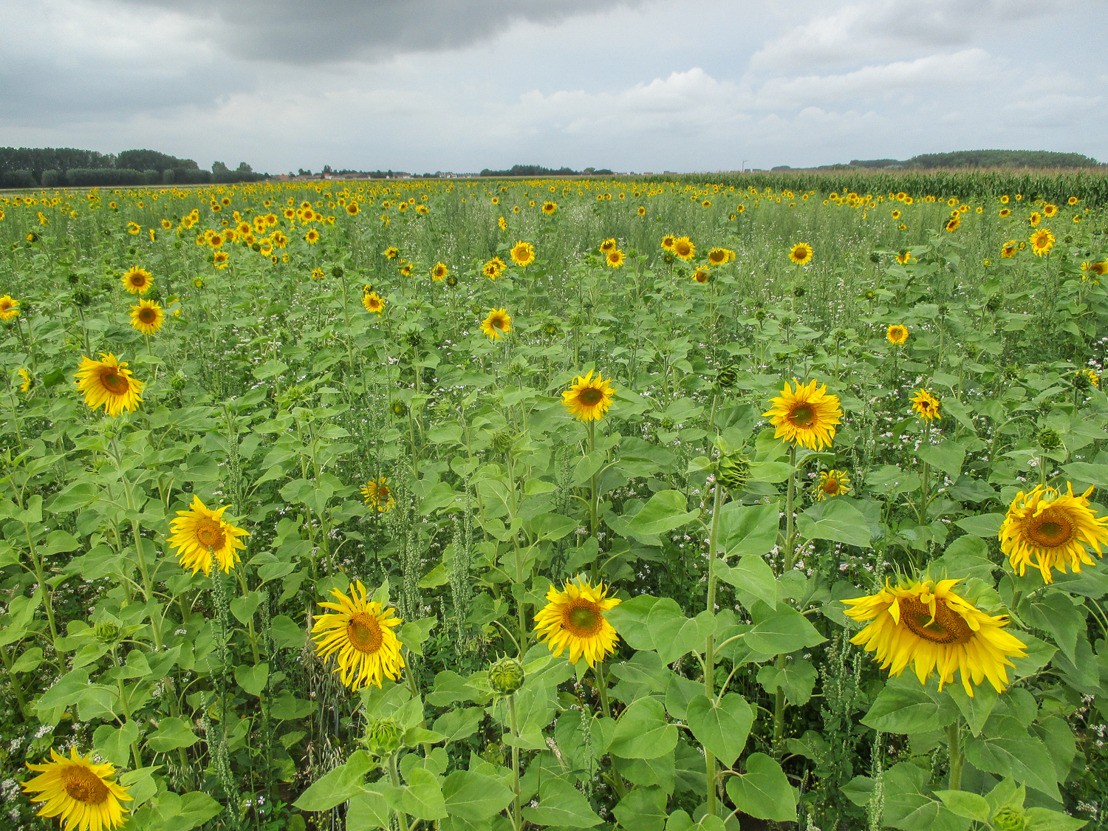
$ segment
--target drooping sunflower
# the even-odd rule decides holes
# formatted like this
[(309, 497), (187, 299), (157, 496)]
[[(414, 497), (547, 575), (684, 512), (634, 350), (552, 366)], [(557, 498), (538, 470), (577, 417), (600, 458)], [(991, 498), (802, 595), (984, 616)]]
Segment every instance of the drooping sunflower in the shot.
[(888, 327), (886, 336), (889, 343), (896, 346), (904, 344), (907, 340), (909, 336), (909, 331), (907, 327), (901, 324), (893, 324)]
[(106, 414), (116, 417), (125, 409), (132, 413), (142, 401), (141, 394), (145, 384), (135, 379), (127, 368), (127, 362), (118, 362), (113, 353), (101, 354), (101, 361), (95, 361), (84, 356), (78, 371), (75, 375), (77, 388), (84, 393), (86, 405), (94, 410), (103, 405)]
[(606, 265), (613, 268), (621, 268), (625, 261), (625, 257), (622, 251), (616, 248), (606, 253)]
[(986, 614), (952, 590), (961, 579), (936, 580), (911, 581), (893, 588), (887, 584), (878, 594), (842, 601), (849, 607), (844, 614), (858, 621), (872, 621), (850, 641), (875, 654), (873, 658), (897, 677), (910, 663), (922, 685), (934, 672), (938, 675), (940, 691), (944, 684), (953, 682), (956, 669), (968, 696), (974, 697), (974, 687), (987, 679), (996, 691), (1002, 692), (1008, 684), (1007, 667), (1014, 666), (1009, 659), (1026, 655), (1026, 645), (1004, 629), (1008, 622), (1007, 616)]
[(609, 238), (602, 242), (599, 247), (599, 251), (605, 254), (616, 249), (618, 244), (616, 238)]
[(705, 284), (710, 280), (711, 276), (709, 269), (701, 267), (695, 270), (692, 275), (693, 280), (701, 284)]
[(734, 252), (724, 248), (719, 247), (711, 248), (708, 254), (708, 261), (713, 265), (720, 265), (729, 262), (733, 257)]
[(944, 227), (945, 231), (952, 234), (959, 227), (961, 222), (960, 215), (954, 215), (946, 223)]
[(568, 660), (575, 664), (583, 656), (591, 668), (614, 651), (618, 642), (618, 633), (602, 614), (620, 603), (619, 599), (605, 596), (607, 589), (602, 583), (595, 587), (581, 577), (575, 581), (565, 580), (565, 591), (558, 591), (552, 584), (547, 594), (547, 605), (535, 616), (537, 640), (547, 643), (552, 653), (558, 658), (568, 648)]
[(1031, 235), (1030, 240), (1033, 252), (1038, 256), (1043, 256), (1049, 253), (1053, 247), (1055, 242), (1055, 237), (1049, 229), (1040, 229)]
[(1052, 568), (1066, 574), (1068, 565), (1077, 574), (1082, 566), (1095, 564), (1087, 550), (1091, 547), (1102, 557), (1102, 546), (1108, 544), (1108, 517), (1098, 517), (1090, 507), (1088, 497), (1094, 491), (1091, 486), (1083, 495), (1074, 495), (1071, 483), (1067, 483), (1067, 493), (1041, 484), (1029, 492), (1019, 492), (1009, 508), (999, 533), (1002, 553), (1006, 554), (1014, 571), (1023, 577), (1029, 564), (1039, 569), (1045, 583), (1052, 583)]
[(613, 400), (615, 389), (610, 386), (610, 379), (603, 379), (602, 374), (598, 372), (594, 380), (592, 370), (585, 377), (577, 376), (571, 388), (562, 393), (563, 404), (573, 416), (582, 421), (587, 422), (601, 419), (605, 415)]
[(828, 498), (844, 494), (850, 491), (850, 476), (844, 471), (831, 469), (820, 472), (820, 477), (812, 489), (812, 494), (818, 502)]
[(896, 257), (897, 262), (902, 265), (906, 265), (912, 262), (913, 258), (911, 251), (906, 249), (906, 250), (900, 252)]
[(163, 323), (165, 314), (163, 309), (157, 301), (141, 300), (139, 304), (131, 306), (130, 316), (131, 326), (144, 335), (154, 335), (159, 331)]
[(394, 259), (399, 256), (399, 249), (394, 246), (388, 246), (384, 252), (384, 255), (389, 259)]
[(481, 331), (487, 335), (492, 340), (502, 339), (502, 333), (511, 331), (511, 318), (505, 309), (496, 309), (494, 308), (480, 325)]
[(431, 271), (431, 276), (433, 281), (444, 281), (450, 271), (447, 266), (443, 263), (440, 262), (435, 265)]
[(510, 255), (513, 262), (519, 266), (526, 267), (535, 261), (535, 251), (532, 244), (524, 241), (518, 241), (516, 245), (510, 250)]
[(1001, 253), (1002, 258), (1013, 258), (1018, 248), (1018, 242), (1015, 240), (1010, 240), (1002, 246)]
[(794, 377), (795, 391), (787, 381), (780, 396), (771, 399), (771, 409), (764, 414), (775, 428), (775, 438), (780, 438), (817, 451), (830, 446), (843, 414), (838, 396), (827, 393), (826, 383), (817, 388), (817, 381), (813, 380), (803, 386)]
[(30, 391), (35, 386), (35, 380), (33, 375), (25, 368), (20, 367), (17, 371), (21, 380), (19, 390), (25, 393)]
[(941, 420), (940, 407), (940, 401), (928, 391), (921, 387), (911, 399), (913, 409), (919, 417), (927, 421), (937, 420)]
[(237, 551), (246, 549), (238, 537), (247, 536), (248, 532), (233, 525), (221, 517), (229, 506), (224, 506), (214, 511), (207, 508), (195, 493), (189, 510), (177, 511), (177, 518), (171, 522), (169, 544), (175, 548), (182, 567), (191, 568), (194, 574), (202, 570), (206, 576), (210, 576), (213, 560), (225, 574), (240, 560)]
[(24, 793), (36, 793), (30, 801), (45, 803), (37, 814), (42, 817), (58, 817), (68, 831), (109, 831), (124, 824), (127, 811), (120, 803), (133, 800), (126, 788), (115, 781), (116, 768), (110, 763), (93, 763), (91, 754), (84, 756), (79, 755), (74, 745), (68, 758), (50, 749), (51, 760), (38, 764), (26, 763), (29, 769), (39, 774), (22, 785)]
[(498, 278), (506, 269), (506, 265), (499, 257), (495, 257), (485, 263), (482, 269), (482, 273), (487, 277), (494, 280)]
[(19, 305), (19, 301), (6, 294), (0, 297), (0, 320), (8, 321), (16, 317), (20, 314)]
[(682, 236), (675, 239), (673, 245), (673, 253), (678, 257), (687, 261), (693, 259), (696, 250), (695, 245), (688, 236)]
[(386, 512), (395, 506), (395, 499), (385, 477), (381, 476), (376, 479), (371, 479), (360, 489), (366, 506), (380, 513)]
[(381, 687), (383, 678), (397, 681), (405, 664), (401, 652), (401, 644), (393, 629), (403, 623), (392, 608), (384, 608), (377, 601), (367, 601), (365, 585), (355, 580), (348, 596), (335, 588), (331, 592), (336, 602), (320, 602), (318, 605), (335, 613), (321, 615), (315, 622), (312, 629), (312, 638), (320, 658), (325, 660), (334, 653), (338, 665), (335, 669), (344, 685), (354, 691), (371, 684)]
[(374, 290), (363, 295), (363, 305), (369, 312), (381, 315), (385, 305), (385, 300), (378, 295)]
[(805, 265), (813, 259), (814, 251), (811, 245), (805, 242), (801, 242), (792, 246), (789, 253), (789, 257), (790, 261), (798, 265)]
[(128, 292), (140, 295), (144, 294), (152, 287), (153, 281), (150, 272), (140, 268), (135, 267), (126, 272), (120, 280)]
[(552, 201), (548, 201), (543, 204), (542, 208), (542, 212), (545, 214), (550, 215), (556, 212), (558, 205)]

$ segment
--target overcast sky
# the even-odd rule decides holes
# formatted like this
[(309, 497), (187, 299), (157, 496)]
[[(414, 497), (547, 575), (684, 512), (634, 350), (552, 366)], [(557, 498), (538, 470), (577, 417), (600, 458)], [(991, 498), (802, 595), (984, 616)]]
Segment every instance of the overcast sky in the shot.
[(216, 160), (272, 173), (308, 168), (470, 171), (522, 164), (611, 168), (617, 171), (718, 171), (786, 164), (796, 167), (966, 149), (1040, 149), (1080, 153), (1108, 162), (1108, 2), (1101, 0), (433, 0), (0, 0), (0, 146), (74, 147), (112, 153), (141, 147), (193, 159), (206, 169)]

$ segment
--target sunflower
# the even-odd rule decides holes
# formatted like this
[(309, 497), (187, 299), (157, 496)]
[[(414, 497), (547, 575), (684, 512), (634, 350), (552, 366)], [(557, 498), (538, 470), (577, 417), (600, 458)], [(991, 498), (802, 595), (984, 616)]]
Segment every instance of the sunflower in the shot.
[(131, 373), (127, 368), (127, 362), (119, 363), (113, 353), (101, 354), (101, 361), (95, 361), (83, 356), (79, 371), (75, 374), (77, 388), (85, 394), (85, 404), (94, 410), (103, 405), (106, 414), (114, 417), (119, 415), (124, 409), (133, 412), (142, 401), (141, 394), (145, 384), (133, 378)]
[(897, 220), (901, 218), (902, 214), (900, 210), (893, 210), (891, 214), (892, 219)]
[(787, 381), (780, 396), (771, 399), (771, 409), (762, 415), (770, 417), (771, 424), (776, 428), (774, 438), (780, 438), (817, 451), (830, 446), (843, 413), (837, 396), (827, 393), (825, 384), (818, 388), (815, 379), (802, 386), (794, 377), (795, 391)]
[(614, 238), (609, 238), (602, 242), (599, 247), (599, 251), (605, 254), (617, 248), (617, 240)]
[(513, 262), (522, 267), (526, 267), (535, 261), (535, 253), (533, 245), (527, 242), (519, 241), (510, 251), (510, 255)]
[(814, 255), (813, 247), (807, 243), (802, 242), (796, 244), (790, 249), (789, 258), (792, 262), (798, 265), (804, 265), (811, 261)]
[(570, 662), (575, 664), (583, 655), (590, 668), (613, 652), (618, 642), (618, 633), (602, 614), (622, 602), (616, 598), (605, 598), (606, 588), (602, 583), (594, 587), (581, 577), (575, 582), (566, 579), (564, 591), (558, 591), (552, 584), (547, 594), (547, 605), (535, 616), (537, 639), (547, 644), (553, 654), (560, 657), (568, 646)]
[(132, 327), (145, 335), (152, 335), (157, 333), (161, 327), (165, 316), (163, 308), (155, 301), (141, 300), (138, 305), (131, 306), (130, 319)]
[(619, 268), (625, 263), (625, 257), (622, 251), (617, 248), (606, 253), (606, 264), (610, 267), (615, 268)]
[(945, 224), (944, 229), (948, 232), (953, 233), (960, 225), (960, 216), (955, 215), (951, 217)]
[(385, 300), (374, 291), (364, 294), (362, 302), (367, 311), (380, 315), (382, 314), (385, 304)]
[[(139, 234), (141, 230), (141, 226), (137, 223), (133, 221), (127, 222), (127, 233), (133, 235)], [(42, 216), (40, 213), (40, 217)]]
[(305, 238), (306, 242), (310, 244), (314, 244), (318, 242), (320, 238), (320, 234), (316, 229), (312, 228), (306, 233)]
[(901, 324), (893, 324), (888, 327), (886, 336), (889, 343), (893, 345), (901, 345), (905, 343), (909, 336), (909, 331), (907, 327)]
[(3, 295), (0, 299), (0, 320), (7, 321), (18, 316), (20, 312), (19, 307), (19, 301), (8, 295)]
[(502, 339), (502, 333), (511, 331), (511, 318), (505, 309), (496, 309), (494, 308), (480, 325), (481, 331), (487, 335), (492, 340)]
[(897, 262), (902, 265), (906, 265), (913, 261), (913, 257), (910, 251), (906, 249), (898, 254), (896, 257)]
[(695, 246), (688, 236), (683, 236), (675, 239), (673, 246), (673, 253), (678, 257), (687, 261), (692, 259), (695, 255)]
[(213, 254), (213, 265), (220, 270), (228, 267), (229, 255), (226, 251), (218, 251)]
[(692, 279), (700, 284), (704, 284), (708, 282), (710, 278), (710, 271), (706, 268), (701, 267), (695, 270), (692, 275)]
[(1041, 229), (1031, 235), (1030, 240), (1033, 252), (1038, 256), (1043, 256), (1049, 253), (1053, 247), (1055, 242), (1055, 236), (1047, 229)]
[(365, 504), (372, 509), (380, 513), (386, 512), (395, 506), (395, 499), (385, 477), (382, 476), (368, 481), (361, 489)]
[(850, 477), (846, 472), (833, 469), (821, 471), (819, 480), (813, 488), (812, 494), (819, 502), (827, 498), (844, 494), (850, 491)]
[(353, 200), (344, 207), (349, 216), (356, 216), (359, 212), (360, 209), (358, 203)]
[(604, 380), (601, 373), (597, 373), (596, 378), (592, 378), (592, 370), (585, 377), (577, 376), (571, 388), (562, 393), (563, 404), (577, 419), (587, 422), (601, 419), (610, 407), (615, 391), (610, 385), (610, 379)]
[(493, 280), (497, 279), (506, 269), (506, 265), (499, 257), (495, 257), (484, 264), (482, 271), (483, 274)]
[(398, 681), (401, 669), (405, 666), (401, 651), (401, 643), (392, 630), (403, 622), (392, 608), (384, 608), (376, 601), (367, 602), (365, 587), (359, 580), (352, 584), (349, 596), (336, 589), (331, 591), (337, 602), (322, 602), (318, 605), (335, 613), (320, 615), (312, 627), (312, 638), (321, 659), (325, 660), (331, 655), (337, 653), (337, 666), (334, 671), (340, 673), (340, 681), (354, 692), (370, 684), (380, 687), (383, 678)]
[(1062, 573), (1067, 573), (1067, 564), (1076, 573), (1080, 573), (1082, 564), (1091, 566), (1094, 562), (1087, 552), (1090, 546), (1102, 557), (1102, 545), (1108, 544), (1108, 517), (1099, 517), (1090, 509), (1088, 497), (1093, 491), (1092, 486), (1081, 496), (1073, 494), (1072, 483), (1067, 483), (1067, 494), (1051, 487), (1039, 485), (1029, 492), (1019, 492), (1011, 504), (999, 533), (1002, 553), (1008, 556), (1012, 568), (1022, 577), (1028, 565), (1038, 567), (1046, 584), (1052, 582), (1051, 570), (1056, 569)]
[(733, 257), (734, 252), (724, 248), (717, 247), (711, 249), (708, 254), (708, 261), (713, 265), (720, 265), (729, 262)]
[(920, 388), (917, 392), (911, 399), (913, 406), (913, 410), (923, 419), (927, 421), (937, 420), (941, 420), (940, 409), (940, 401), (925, 389)]
[(68, 759), (50, 748), (51, 761), (36, 764), (26, 763), (29, 769), (40, 774), (22, 785), (24, 793), (37, 793), (31, 798), (31, 802), (45, 802), (37, 816), (59, 818), (67, 831), (108, 831), (124, 824), (123, 814), (128, 811), (119, 803), (132, 800), (126, 788), (114, 781), (115, 767), (109, 763), (95, 764), (91, 754), (81, 757), (73, 746)]
[(1032, 212), (1029, 217), (1029, 222), (1032, 227), (1036, 227), (1040, 224), (1042, 217), (1040, 213), (1036, 212)]
[(1013, 258), (1018, 248), (1018, 244), (1016, 240), (1010, 240), (1002, 246), (1001, 254), (1002, 258)]
[(433, 281), (443, 281), (449, 273), (448, 267), (440, 262), (435, 265), (431, 271), (431, 276)]
[(1002, 628), (1008, 624), (1008, 617), (988, 615), (953, 591), (959, 579), (936, 581), (926, 579), (893, 588), (888, 585), (877, 594), (843, 601), (849, 607), (844, 614), (858, 621), (872, 621), (850, 641), (875, 654), (874, 658), (895, 677), (910, 664), (922, 685), (934, 671), (938, 674), (940, 691), (944, 684), (953, 682), (955, 669), (959, 671), (967, 695), (974, 697), (974, 686), (987, 679), (999, 693), (1008, 685), (1007, 667), (1014, 666), (1008, 658), (1025, 656), (1025, 644)]
[(21, 380), (20, 387), (20, 391), (25, 393), (30, 391), (34, 386), (35, 380), (32, 374), (27, 369), (20, 367), (17, 371)]
[(637, 210), (637, 215), (641, 217), (641, 216), (645, 216), (646, 212), (646, 210), (645, 206), (639, 206)]
[(551, 201), (548, 201), (543, 204), (542, 209), (542, 213), (549, 215), (553, 214), (557, 209), (557, 204)]
[(662, 249), (673, 254), (677, 238), (672, 235), (666, 235), (662, 238), (661, 245)]
[(145, 294), (152, 286), (153, 281), (150, 272), (140, 268), (135, 267), (126, 272), (120, 280), (129, 293), (141, 295)]
[(1049, 218), (1053, 218), (1058, 212), (1058, 207), (1053, 204), (1047, 203), (1043, 205), (1043, 213), (1044, 217)]
[(393, 246), (391, 246), (385, 249), (384, 255), (389, 259), (394, 259), (399, 256), (399, 249)]
[(1011, 209), (1004, 208), (999, 211), (999, 216), (1002, 218), (1006, 218), (1011, 215)]
[(176, 549), (180, 564), (186, 568), (192, 568), (194, 574), (201, 569), (208, 577), (214, 560), (223, 572), (228, 573), (240, 559), (236, 551), (246, 547), (237, 537), (249, 535), (246, 531), (236, 527), (221, 518), (229, 506), (225, 506), (213, 511), (206, 507), (195, 493), (190, 509), (177, 512), (177, 518), (171, 522), (169, 544)]

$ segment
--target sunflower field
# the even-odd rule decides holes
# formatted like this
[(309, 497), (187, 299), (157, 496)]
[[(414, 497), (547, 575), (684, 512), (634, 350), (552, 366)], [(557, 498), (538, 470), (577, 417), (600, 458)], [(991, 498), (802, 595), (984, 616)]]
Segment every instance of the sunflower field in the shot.
[(670, 179), (314, 181), (237, 186), (9, 192), (0, 197), (0, 636), (4, 828), (521, 831), (525, 829), (1059, 831), (1108, 824), (1108, 609), (1108, 397), (1108, 225), (1102, 175), (983, 184), (918, 175), (905, 185), (841, 192), (813, 182)]

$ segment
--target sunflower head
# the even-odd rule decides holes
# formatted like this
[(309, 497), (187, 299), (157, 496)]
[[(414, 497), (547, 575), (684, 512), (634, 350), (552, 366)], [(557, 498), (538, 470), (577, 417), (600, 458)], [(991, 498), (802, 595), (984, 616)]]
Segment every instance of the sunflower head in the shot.
[(482, 272), (487, 278), (495, 280), (506, 270), (506, 265), (499, 257), (495, 257), (484, 264)]
[(8, 321), (16, 317), (20, 314), (19, 301), (6, 294), (0, 297), (0, 320)]
[(535, 252), (532, 244), (524, 241), (519, 241), (510, 251), (510, 255), (513, 262), (518, 266), (525, 267), (534, 262), (535, 258)]
[(610, 386), (610, 379), (604, 379), (599, 372), (594, 379), (592, 370), (585, 377), (577, 376), (571, 388), (562, 393), (563, 403), (567, 410), (579, 420), (587, 422), (602, 419), (610, 406), (614, 396), (615, 389)]
[(130, 320), (133, 328), (145, 335), (153, 335), (159, 331), (163, 323), (165, 315), (164, 309), (156, 301), (142, 300), (136, 305), (131, 307)]
[(793, 379), (795, 390), (787, 381), (780, 396), (771, 399), (771, 409), (764, 414), (775, 428), (775, 437), (817, 451), (831, 446), (838, 425), (843, 415), (838, 397), (828, 393), (825, 384), (817, 388), (817, 381), (813, 380), (802, 386), (797, 379)]
[(119, 362), (112, 353), (101, 353), (101, 361), (95, 361), (84, 356), (78, 371), (75, 376), (78, 389), (84, 393), (86, 405), (95, 410), (103, 405), (106, 414), (114, 417), (119, 415), (125, 410), (133, 412), (142, 400), (141, 394), (145, 384), (135, 379), (127, 368), (127, 362)]
[(798, 265), (805, 265), (813, 259), (814, 251), (811, 245), (805, 242), (801, 242), (792, 246), (789, 253), (789, 257), (790, 261)]
[(911, 399), (914, 410), (919, 417), (927, 421), (941, 420), (940, 407), (940, 401), (928, 391), (921, 387)]
[(909, 332), (907, 327), (901, 324), (894, 324), (887, 327), (887, 339), (889, 343), (896, 346), (903, 345), (907, 340), (909, 336)]
[(828, 498), (845, 494), (850, 491), (850, 477), (843, 471), (832, 469), (831, 470), (821, 471), (819, 479), (815, 484), (812, 490), (812, 494), (818, 502)]
[(590, 668), (613, 652), (618, 642), (618, 633), (602, 614), (620, 603), (619, 599), (606, 597), (606, 588), (602, 583), (595, 587), (581, 577), (575, 581), (567, 580), (563, 592), (551, 585), (546, 597), (548, 604), (535, 616), (536, 630), (539, 642), (546, 642), (554, 656), (560, 656), (568, 648), (570, 662), (575, 664), (583, 656)]
[(1087, 550), (1092, 547), (1102, 557), (1102, 546), (1108, 544), (1108, 517), (1098, 517), (1090, 507), (1088, 496), (1093, 492), (1091, 486), (1083, 495), (1074, 495), (1071, 483), (1067, 483), (1067, 493), (1041, 484), (1029, 492), (1020, 492), (1010, 505), (999, 533), (1002, 553), (1008, 556), (1012, 568), (1022, 577), (1030, 565), (1038, 568), (1045, 583), (1052, 583), (1052, 569), (1066, 574), (1068, 567), (1079, 574), (1082, 564), (1091, 566), (1094, 562)]
[(625, 257), (622, 251), (617, 248), (615, 248), (607, 252), (605, 261), (608, 266), (614, 268), (621, 268), (625, 261)]
[(849, 607), (844, 613), (857, 621), (869, 622), (867, 626), (851, 639), (851, 643), (861, 646), (896, 677), (910, 664), (922, 685), (933, 673), (938, 675), (940, 691), (944, 684), (953, 682), (956, 669), (968, 696), (974, 697), (974, 686), (986, 679), (1000, 693), (1008, 684), (1007, 667), (1013, 666), (1009, 658), (1026, 655), (1025, 644), (1005, 630), (1009, 618), (985, 613), (952, 590), (961, 579), (904, 581), (896, 587), (886, 586), (876, 594), (842, 601)]
[(149, 272), (143, 269), (135, 267), (126, 272), (121, 279), (121, 283), (127, 291), (133, 294), (141, 295), (149, 291), (153, 284), (152, 276)]
[(384, 513), (395, 507), (395, 499), (386, 478), (382, 476), (368, 481), (361, 489), (361, 493), (366, 506), (379, 513)]
[(385, 306), (385, 300), (378, 295), (375, 291), (371, 291), (363, 295), (363, 305), (369, 312), (381, 315)]
[(38, 775), (22, 785), (24, 793), (34, 793), (30, 801), (45, 803), (37, 814), (43, 817), (58, 817), (68, 830), (74, 828), (83, 831), (93, 828), (110, 831), (124, 824), (127, 811), (120, 803), (133, 800), (126, 788), (115, 781), (115, 767), (109, 763), (96, 764), (90, 755), (81, 757), (73, 746), (68, 758), (50, 749), (51, 760), (40, 764), (27, 763), (27, 767)]
[(246, 548), (239, 538), (248, 535), (246, 531), (221, 518), (229, 506), (224, 506), (214, 511), (207, 508), (195, 493), (189, 510), (177, 511), (177, 518), (172, 521), (168, 543), (176, 549), (180, 564), (186, 568), (191, 568), (194, 574), (202, 570), (206, 576), (210, 575), (213, 562), (224, 572), (228, 573), (240, 559), (237, 552)]
[(696, 249), (695, 245), (688, 236), (682, 236), (675, 239), (673, 243), (672, 252), (681, 259), (687, 261), (692, 259), (695, 255)]
[(1037, 256), (1044, 256), (1049, 253), (1055, 244), (1056, 238), (1050, 230), (1044, 228), (1033, 233), (1030, 238), (1032, 250)]
[(447, 266), (443, 263), (439, 262), (431, 269), (431, 276), (433, 281), (444, 281), (450, 271)]
[(481, 324), (481, 331), (487, 335), (492, 340), (502, 339), (504, 333), (511, 331), (511, 316), (507, 313), (506, 309), (492, 309), (486, 318)]
[(337, 665), (334, 672), (339, 673), (341, 682), (354, 691), (371, 684), (381, 687), (383, 679), (398, 680), (405, 663), (401, 654), (401, 644), (393, 630), (402, 623), (392, 608), (384, 608), (380, 602), (368, 601), (364, 585), (358, 580), (351, 585), (349, 595), (335, 589), (331, 591), (334, 601), (317, 604), (331, 613), (318, 616), (312, 628), (312, 637), (321, 660), (335, 654)]

